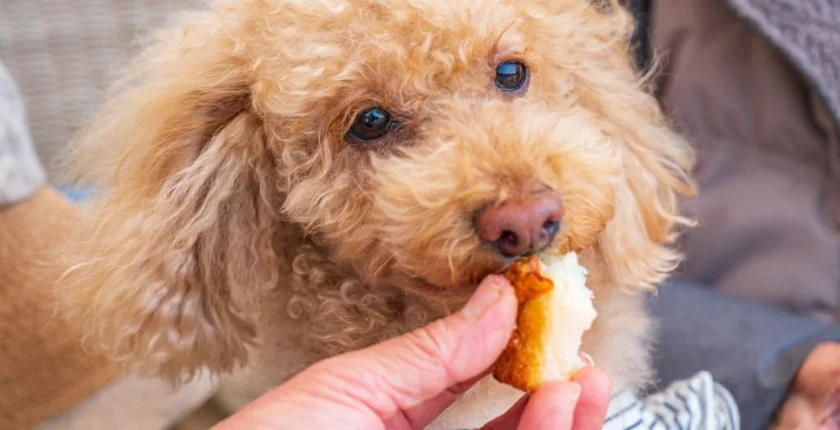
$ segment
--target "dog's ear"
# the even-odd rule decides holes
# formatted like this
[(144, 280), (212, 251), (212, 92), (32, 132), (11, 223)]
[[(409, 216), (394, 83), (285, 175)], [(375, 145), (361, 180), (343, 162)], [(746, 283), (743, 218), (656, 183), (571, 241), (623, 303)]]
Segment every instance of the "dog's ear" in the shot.
[(694, 195), (694, 185), (689, 176), (694, 160), (693, 151), (683, 139), (668, 129), (658, 116), (658, 109), (652, 105), (648, 116), (639, 116), (636, 125), (623, 136), (625, 144), (623, 153), (624, 176), (616, 182), (616, 198), (614, 218), (608, 223), (599, 242), (614, 280), (623, 287), (636, 288), (653, 288), (678, 266), (682, 255), (673, 247), (678, 235), (678, 227), (692, 222), (679, 214), (678, 197)]
[(600, 107), (612, 135), (619, 143), (624, 175), (615, 182), (616, 197), (614, 218), (607, 224), (599, 243), (613, 278), (619, 286), (634, 289), (653, 289), (667, 277), (680, 263), (682, 256), (675, 248), (680, 226), (690, 226), (694, 223), (679, 212), (679, 199), (695, 195), (695, 184), (690, 176), (695, 162), (694, 148), (670, 127), (656, 99), (647, 91), (642, 91), (634, 83), (620, 82), (608, 92), (620, 103), (601, 103)]
[(235, 45), (209, 16), (197, 16), (176, 32), (162, 33), (133, 66), (74, 148), (81, 181), (100, 188), (107, 194), (91, 208), (89, 225), (80, 228), (83, 237), (67, 250), (72, 263), (60, 286), (70, 305), (86, 318), (91, 339), (115, 357), (143, 366), (176, 382), (192, 379), (199, 370), (228, 371), (247, 359), (246, 349), (255, 336), (249, 305), (260, 291), (273, 287), (277, 280), (272, 205), (276, 186), (262, 121), (251, 109), (247, 70), (233, 52)]
[[(645, 77), (636, 69), (630, 43), (635, 27), (632, 17), (625, 8), (612, 7), (587, 16), (591, 24), (592, 37), (587, 39), (591, 44), (585, 52), (601, 53), (587, 56), (582, 66), (570, 71), (577, 102), (598, 118), (603, 131), (614, 141), (624, 172), (612, 182), (615, 193), (614, 214), (599, 237), (598, 244), (613, 279), (621, 287), (635, 289), (651, 289), (663, 280), (680, 263), (681, 255), (673, 247), (678, 235), (678, 227), (692, 222), (679, 214), (679, 197), (694, 195), (695, 186), (690, 176), (694, 163), (694, 152), (690, 145), (671, 128), (654, 96), (650, 82), (656, 71), (655, 64)], [(617, 4), (616, 0), (602, 0), (604, 4)]]

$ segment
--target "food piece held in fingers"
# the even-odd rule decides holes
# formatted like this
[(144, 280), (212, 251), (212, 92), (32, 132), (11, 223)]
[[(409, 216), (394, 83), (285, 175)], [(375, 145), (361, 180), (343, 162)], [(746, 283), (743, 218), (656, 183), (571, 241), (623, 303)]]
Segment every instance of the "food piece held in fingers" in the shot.
[(579, 351), (583, 334), (590, 328), (597, 314), (593, 304), (593, 293), (585, 286), (587, 270), (578, 263), (577, 253), (569, 253), (544, 263), (535, 255), (515, 261), (503, 274), (513, 284), (519, 304), (517, 326), (508, 345), (495, 364), (494, 377), (501, 382), (527, 392), (533, 392), (546, 382), (571, 379), (585, 364)]

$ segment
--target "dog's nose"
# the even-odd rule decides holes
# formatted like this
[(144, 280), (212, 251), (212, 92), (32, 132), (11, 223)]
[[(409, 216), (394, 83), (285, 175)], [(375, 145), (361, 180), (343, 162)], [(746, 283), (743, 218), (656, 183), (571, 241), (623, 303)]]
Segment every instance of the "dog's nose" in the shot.
[(489, 207), (478, 213), (476, 219), (476, 229), (480, 238), (490, 243), (494, 243), (501, 254), (507, 257), (516, 257), (545, 248), (552, 242), (559, 229), (561, 220), (564, 214), (563, 204), (559, 194), (553, 191), (542, 191), (526, 196), (512, 198), (498, 205)]

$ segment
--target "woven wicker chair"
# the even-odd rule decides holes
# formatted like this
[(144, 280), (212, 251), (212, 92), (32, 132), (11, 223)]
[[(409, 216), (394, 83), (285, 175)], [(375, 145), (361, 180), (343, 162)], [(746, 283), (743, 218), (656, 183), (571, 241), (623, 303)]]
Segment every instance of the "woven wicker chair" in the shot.
[(49, 169), (55, 163), (58, 151), (70, 140), (101, 101), (103, 93), (118, 71), (138, 48), (137, 40), (148, 28), (162, 25), (174, 12), (195, 1), (177, 0), (2, 0), (0, 4), (0, 58), (16, 79), (26, 100), (32, 134), (40, 156)]

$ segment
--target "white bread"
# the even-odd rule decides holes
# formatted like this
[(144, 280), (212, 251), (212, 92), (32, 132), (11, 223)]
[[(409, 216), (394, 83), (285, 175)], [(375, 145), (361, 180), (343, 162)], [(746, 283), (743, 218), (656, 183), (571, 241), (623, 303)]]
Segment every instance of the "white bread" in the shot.
[(593, 293), (585, 286), (587, 270), (579, 265), (576, 253), (569, 253), (543, 264), (534, 256), (516, 261), (503, 273), (513, 285), (519, 302), (517, 326), (508, 345), (494, 366), (494, 377), (501, 382), (527, 392), (533, 392), (546, 382), (570, 379), (585, 365), (579, 353), (583, 334), (590, 328), (597, 314), (593, 304)]

